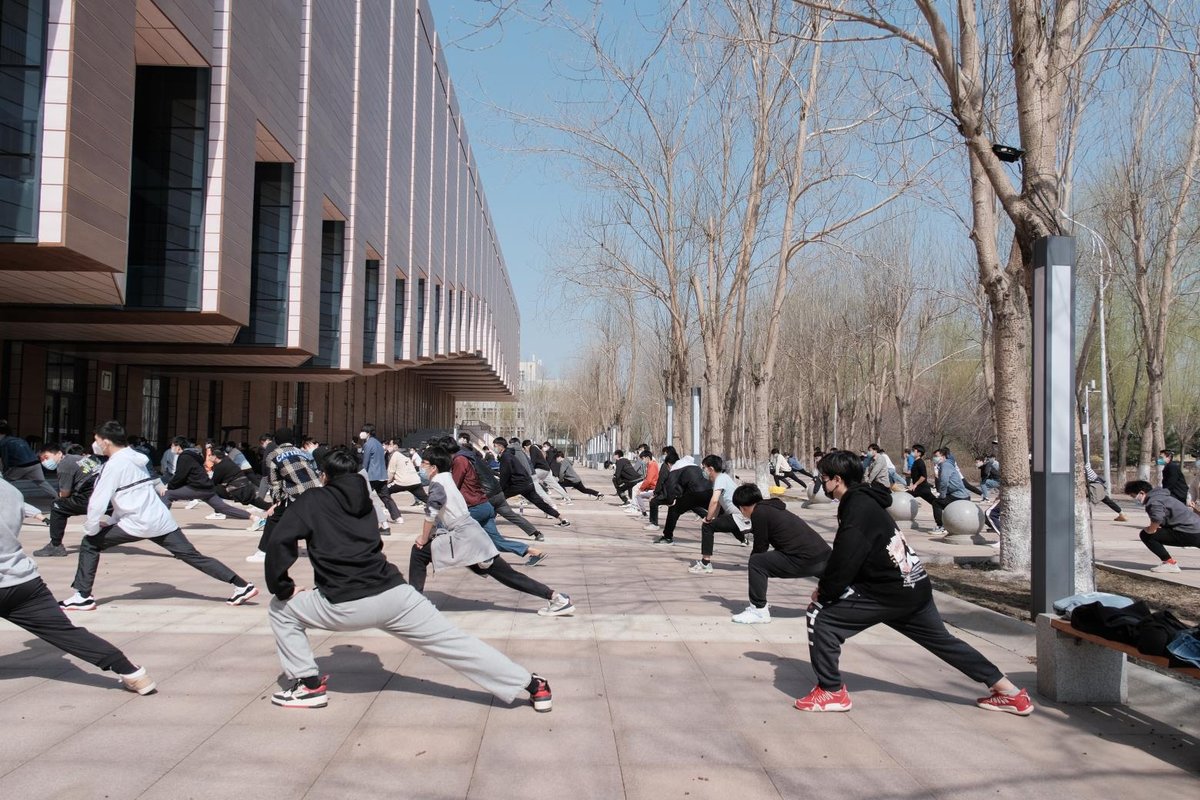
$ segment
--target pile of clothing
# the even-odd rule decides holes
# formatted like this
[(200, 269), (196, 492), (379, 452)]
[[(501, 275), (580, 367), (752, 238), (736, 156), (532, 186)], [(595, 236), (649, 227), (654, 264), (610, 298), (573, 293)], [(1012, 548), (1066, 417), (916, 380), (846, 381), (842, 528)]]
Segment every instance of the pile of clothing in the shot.
[(1082, 632), (1135, 647), (1141, 654), (1168, 658), (1170, 667), (1200, 667), (1200, 627), (1191, 626), (1180, 620), (1169, 610), (1152, 610), (1146, 602), (1108, 593), (1091, 592), (1071, 596), (1055, 602), (1054, 609), (1064, 618), (1069, 619), (1072, 627)]

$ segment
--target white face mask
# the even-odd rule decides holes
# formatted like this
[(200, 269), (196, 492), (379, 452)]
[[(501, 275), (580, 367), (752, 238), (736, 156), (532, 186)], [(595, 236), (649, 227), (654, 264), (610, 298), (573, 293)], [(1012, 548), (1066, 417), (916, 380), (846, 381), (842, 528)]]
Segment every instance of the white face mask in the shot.
[(364, 441), (368, 439), (369, 435), (367, 431), (362, 431), (359, 435), (360, 440)]
[(49, 458), (40, 462), (44, 469), (51, 470), (56, 470), (58, 463), (54, 458)]
[(94, 440), (92, 444), (92, 449), (94, 454), (101, 456), (106, 455), (106, 447), (98, 440)]

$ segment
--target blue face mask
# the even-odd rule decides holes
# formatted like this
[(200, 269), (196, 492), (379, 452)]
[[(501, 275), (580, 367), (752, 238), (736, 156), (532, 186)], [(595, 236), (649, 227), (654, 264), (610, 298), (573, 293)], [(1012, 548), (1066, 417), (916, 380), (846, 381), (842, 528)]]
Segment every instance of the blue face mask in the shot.
[(1156, 462), (1158, 466), (1163, 466), (1167, 463), (1166, 462), (1165, 458), (1159, 457)]
[(41, 462), (42, 467), (47, 470), (56, 470), (58, 463), (58, 461), (52, 458), (45, 460)]

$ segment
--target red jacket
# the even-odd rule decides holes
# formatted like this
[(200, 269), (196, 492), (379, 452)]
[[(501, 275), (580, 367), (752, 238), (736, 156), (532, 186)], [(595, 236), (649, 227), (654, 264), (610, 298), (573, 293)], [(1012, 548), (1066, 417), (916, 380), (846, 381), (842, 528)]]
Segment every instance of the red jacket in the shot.
[(659, 466), (657, 462), (652, 459), (648, 462), (645, 480), (638, 487), (638, 491), (652, 491), (656, 486), (657, 480), (659, 473)]

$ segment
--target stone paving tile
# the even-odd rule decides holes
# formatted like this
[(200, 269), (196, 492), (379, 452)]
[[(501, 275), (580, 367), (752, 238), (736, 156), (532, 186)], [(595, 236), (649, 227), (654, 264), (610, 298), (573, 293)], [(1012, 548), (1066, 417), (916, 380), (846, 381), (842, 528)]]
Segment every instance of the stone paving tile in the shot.
[[(262, 596), (245, 609), (225, 606), (226, 587), (140, 544), (105, 553), (99, 574), (100, 610), (74, 618), (147, 665), (161, 685), (157, 696), (136, 697), (118, 689), (115, 680), (0, 621), (0, 728), (7, 736), (0, 762), (0, 797), (280, 798), (412, 797), (427, 798), (795, 798), (1041, 797), (1188, 796), (1200, 771), (1198, 725), (1178, 691), (1157, 683), (1131, 682), (1132, 708), (1088, 708), (1045, 703), (1029, 720), (981, 712), (972, 705), (981, 688), (887, 628), (869, 630), (847, 642), (841, 663), (856, 705), (850, 714), (809, 715), (793, 710), (792, 701), (813, 687), (803, 615), (812, 580), (772, 582), (773, 623), (763, 626), (735, 625), (728, 618), (746, 605), (746, 549), (718, 540), (716, 575), (690, 576), (685, 567), (698, 555), (698, 523), (683, 521), (674, 548), (649, 545), (652, 537), (607, 502), (573, 504), (570, 531), (543, 526), (552, 558), (529, 574), (574, 597), (576, 616), (548, 619), (535, 614), (544, 600), (515, 593), (459, 568), (433, 577), (429, 595), (453, 622), (550, 679), (556, 699), (553, 714), (534, 714), (524, 700), (503, 704), (434, 659), (381, 632), (310, 635), (320, 668), (330, 674), (330, 707), (313, 711), (275, 709), (268, 700), (280, 676)], [(1034, 683), (1032, 627), (939, 595), (944, 614), (969, 642), (1027, 686)], [(252, 580), (261, 580), (261, 567), (243, 562), (258, 538), (239, 523), (203, 521), (205, 507), (187, 512), (175, 509), (193, 543)], [(56, 594), (65, 595), (76, 563), (73, 558), (42, 560), (43, 576)], [(409, 514), (384, 547), (404, 570), (418, 516)], [(833, 535), (833, 507), (801, 511), (823, 535)], [(935, 555), (972, 552), (915, 535), (917, 550)], [(294, 574), (311, 586), (311, 569), (302, 558)], [(1125, 559), (1143, 558), (1136, 548), (1124, 547)], [(68, 546), (79, 541), (76, 526), (68, 528)]]

